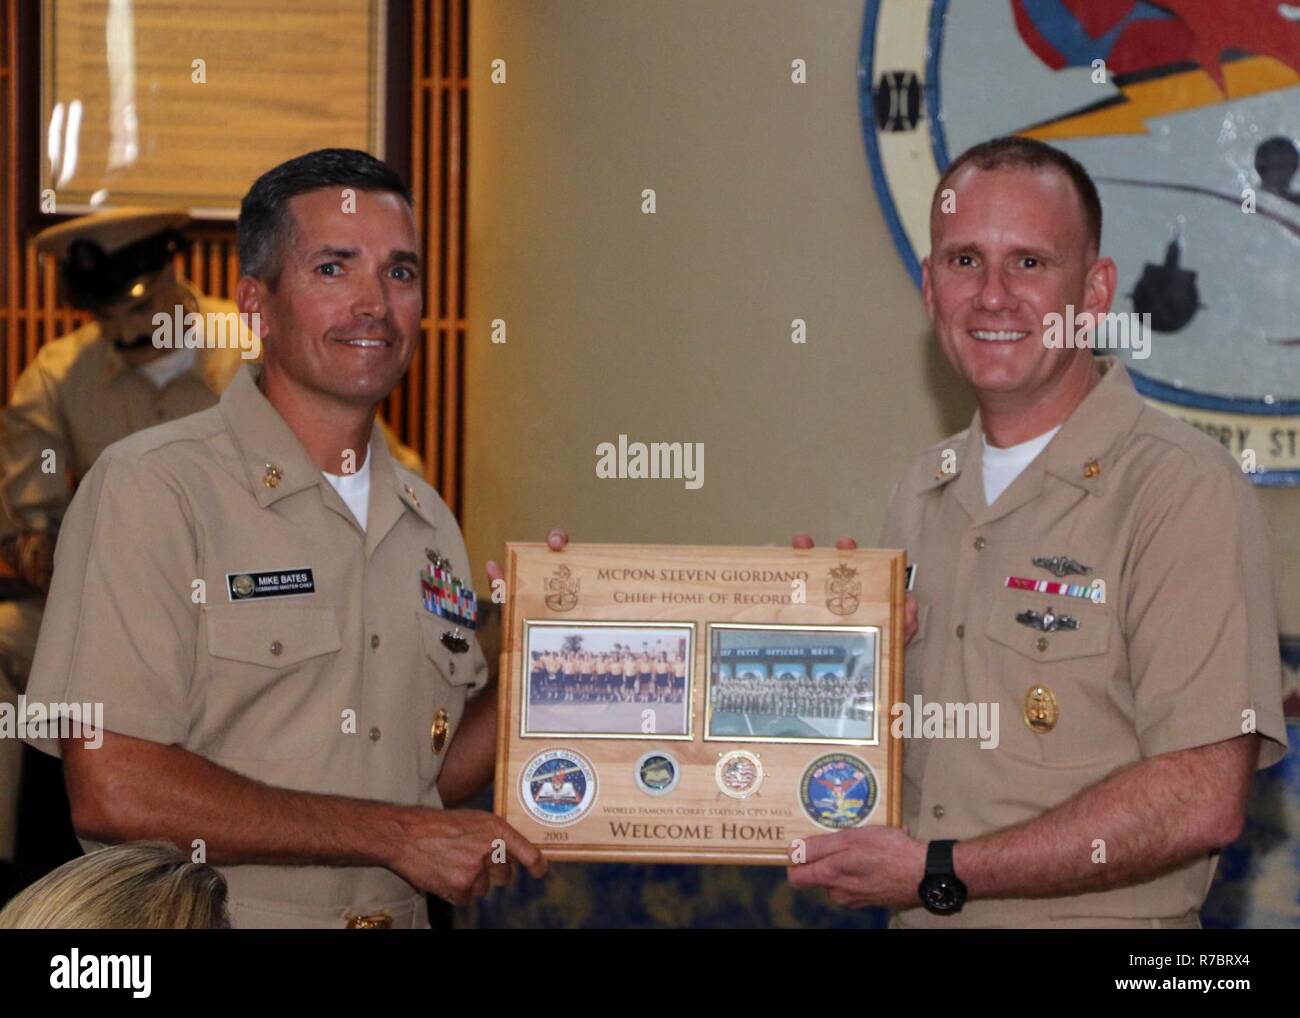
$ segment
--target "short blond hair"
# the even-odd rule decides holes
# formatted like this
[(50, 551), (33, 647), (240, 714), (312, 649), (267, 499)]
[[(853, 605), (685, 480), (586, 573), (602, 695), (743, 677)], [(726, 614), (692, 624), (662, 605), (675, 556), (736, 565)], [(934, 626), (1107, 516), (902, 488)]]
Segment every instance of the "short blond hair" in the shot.
[(227, 889), (225, 878), (209, 864), (191, 862), (177, 847), (163, 841), (125, 843), (104, 848), (62, 865), (18, 894), (0, 913), (0, 929), (167, 929), (230, 928), (226, 907)]

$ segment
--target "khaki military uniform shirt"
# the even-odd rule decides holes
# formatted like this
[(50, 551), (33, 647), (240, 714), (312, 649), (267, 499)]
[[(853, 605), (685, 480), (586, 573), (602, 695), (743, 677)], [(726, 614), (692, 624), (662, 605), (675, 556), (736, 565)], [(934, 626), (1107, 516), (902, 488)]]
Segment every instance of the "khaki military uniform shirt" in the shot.
[[(212, 407), (241, 364), (239, 348), (198, 348), (195, 368), (159, 389), (140, 372), (130, 367), (111, 343), (101, 342), (99, 326), (93, 321), (70, 334), (44, 345), (17, 381), (12, 398), (0, 416), (5, 431), (0, 446), (0, 494), (11, 520), (25, 530), (55, 532), (70, 500), (72, 490), (107, 446), (137, 431)], [(238, 314), (235, 304), (197, 295), (200, 314)], [(46, 449), (54, 451), (54, 473), (43, 471)]]
[[(455, 626), (424, 608), (419, 577), (431, 554), (442, 553), (460, 578), (471, 575), (465, 547), (452, 514), (426, 482), (396, 466), (377, 427), (373, 434), (368, 529), (364, 532), (281, 417), (257, 390), (251, 368), (238, 374), (216, 408), (130, 437), (107, 450), (83, 483), (61, 527), (53, 582), (28, 694), (43, 701), (102, 701), (108, 731), (181, 747), (252, 779), (285, 788), (436, 808), (441, 805), (435, 784), (447, 749), (434, 753), (430, 731), (437, 711), (445, 709), (451, 745), (469, 695), (486, 682), (486, 663), (470, 631), (468, 651), (457, 653), (443, 639)], [(384, 867), (222, 866), (230, 888), (232, 918), (237, 926), (343, 926), (348, 916), (388, 912), (399, 926), (426, 923), (421, 894)], [(242, 577), (262, 572), (309, 579), (310, 592), (241, 598)]]
[[(201, 316), (223, 315), (209, 340), (224, 346), (197, 347), (194, 368), (158, 388), (139, 371), (129, 366), (111, 343), (102, 342), (98, 325), (94, 322), (44, 346), (18, 380), (11, 400), (0, 413), (0, 518), (0, 535), (15, 530), (56, 533), (76, 486), (107, 446), (140, 430), (212, 407), (251, 352), (259, 352), (238, 322), (235, 303), (190, 292)], [(20, 691), (27, 680), (45, 600), (34, 592), (28, 596), (0, 603), (0, 668)], [(418, 454), (404, 445), (380, 422), (389, 450), (405, 468), (420, 473), (422, 468)]]
[[(101, 341), (99, 326), (94, 322), (45, 345), (17, 380), (12, 398), (0, 413), (0, 533), (16, 530), (56, 533), (77, 484), (107, 446), (137, 431), (212, 407), (241, 364), (237, 339), (231, 339), (225, 348), (197, 348), (195, 367), (159, 389), (140, 372), (127, 365), (112, 344)], [(45, 600), (34, 593), (0, 604), (0, 668), (20, 690), (26, 682)], [(238, 314), (235, 304), (196, 295), (200, 314)]]
[[(891, 500), (882, 544), (905, 549), (915, 565), (920, 628), (906, 652), (906, 701), (998, 704), (1000, 743), (982, 750), (977, 739), (909, 739), (904, 748), (904, 822), (918, 839), (967, 839), (1031, 820), (1121, 768), (1156, 755), (1231, 740), (1253, 724), (1262, 738), (1260, 766), (1269, 766), (1285, 753), (1277, 630), (1276, 580), (1262, 511), (1238, 464), (1217, 443), (1141, 401), (1122, 363), (1102, 357), (1103, 378), (1044, 450), (990, 507), (985, 502), (982, 465), (983, 437), (978, 413), (969, 430), (937, 445), (912, 464)], [(895, 924), (923, 926), (1195, 926), (1218, 859), (1208, 856), (1138, 886), (1049, 899), (970, 900), (958, 916), (936, 917), (918, 907), (896, 915)], [(1081, 584), (1104, 581), (1105, 603), (1006, 587), (1007, 577)], [(1030, 689), (1050, 689), (1059, 716), (1050, 731), (1034, 731), (1026, 721)], [(1016, 621), (1019, 613), (1073, 616), (1079, 628), (1042, 631)], [(1071, 557), (1091, 571), (1059, 578), (1032, 558)], [(1096, 848), (1089, 839), (1077, 848), (1091, 857)]]

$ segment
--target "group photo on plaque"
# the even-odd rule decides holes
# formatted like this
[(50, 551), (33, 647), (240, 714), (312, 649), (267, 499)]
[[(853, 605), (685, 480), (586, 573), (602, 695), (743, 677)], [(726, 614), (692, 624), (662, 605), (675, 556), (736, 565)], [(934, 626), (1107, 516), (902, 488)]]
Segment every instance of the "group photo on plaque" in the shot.
[(774, 626), (710, 624), (708, 739), (842, 741), (868, 743), (876, 741), (875, 710), (877, 663), (877, 631), (871, 628)]
[(580, 624), (537, 622), (526, 625), (528, 687), (522, 734), (530, 736), (581, 734), (588, 737), (644, 735), (649, 718), (653, 731), (663, 736), (688, 735), (690, 681), (695, 630), (690, 626), (639, 625), (608, 623)]

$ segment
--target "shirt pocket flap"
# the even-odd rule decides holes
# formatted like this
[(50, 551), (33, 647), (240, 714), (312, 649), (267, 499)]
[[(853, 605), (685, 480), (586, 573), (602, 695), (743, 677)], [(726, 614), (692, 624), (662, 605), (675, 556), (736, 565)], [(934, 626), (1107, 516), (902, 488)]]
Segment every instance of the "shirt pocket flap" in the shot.
[(467, 647), (464, 652), (454, 652), (443, 640), (444, 635), (453, 634), (458, 627), (422, 609), (417, 611), (422, 645), (425, 654), (435, 665), (447, 683), (456, 686), (473, 684), (475, 678), (474, 655), (473, 651), (475, 636), (475, 631), (459, 627), (459, 637), (466, 641)]
[(278, 669), (287, 667), (318, 656), (339, 651), (341, 642), (333, 608), (319, 607), (263, 606), (255, 605), (231, 606), (226, 612), (210, 606), (206, 614), (208, 651), (211, 656)]
[[(1111, 624), (1111, 608), (1076, 598), (1048, 598), (1012, 592), (1004, 592), (995, 599), (986, 630), (988, 638), (1035, 661), (1046, 663), (1104, 654), (1109, 648)], [(1078, 629), (1060, 628), (1054, 631), (1045, 631), (1017, 621), (1017, 614), (1032, 610), (1043, 615), (1049, 608), (1058, 620), (1068, 617), (1078, 622)]]

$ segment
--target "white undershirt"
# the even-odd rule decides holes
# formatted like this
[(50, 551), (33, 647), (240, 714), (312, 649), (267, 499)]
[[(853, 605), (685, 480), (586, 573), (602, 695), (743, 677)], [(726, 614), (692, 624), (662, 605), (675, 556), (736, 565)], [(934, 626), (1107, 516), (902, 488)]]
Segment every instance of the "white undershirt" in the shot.
[(161, 390), (174, 380), (192, 369), (196, 362), (197, 356), (195, 348), (182, 348), (172, 350), (153, 360), (137, 366), (137, 370), (147, 378), (157, 389)]
[(323, 476), (338, 493), (364, 531), (367, 528), (371, 457), (369, 448), (363, 464), (359, 470), (352, 474), (337, 475), (322, 471)]
[(1060, 429), (1060, 425), (1023, 443), (1004, 448), (992, 447), (985, 438), (983, 450), (983, 476), (986, 502), (990, 507), (1047, 445)]

